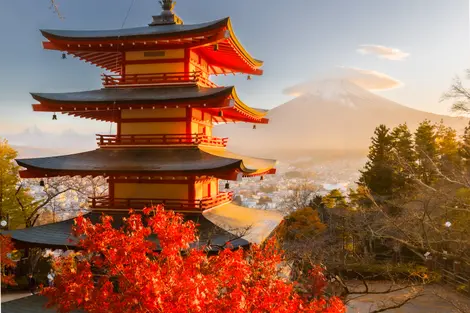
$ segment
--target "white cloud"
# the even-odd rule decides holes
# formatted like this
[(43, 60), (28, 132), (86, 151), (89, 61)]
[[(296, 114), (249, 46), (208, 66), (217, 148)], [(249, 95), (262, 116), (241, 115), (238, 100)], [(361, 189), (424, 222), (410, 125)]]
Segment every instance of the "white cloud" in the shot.
[(361, 88), (371, 91), (376, 91), (387, 90), (400, 87), (404, 84), (400, 81), (383, 73), (375, 71), (351, 67), (340, 66), (328, 73), (315, 78), (313, 80), (293, 86), (284, 90), (284, 94), (292, 96), (298, 96), (309, 93), (313, 90), (320, 88), (321, 90), (323, 87), (322, 82), (327, 81), (347, 81), (352, 83)]
[(339, 67), (336, 74), (338, 78), (346, 79), (365, 89), (372, 91), (376, 91), (392, 89), (397, 88), (402, 86), (404, 84), (402, 82), (386, 74), (376, 71), (357, 68), (351, 67)]
[(393, 60), (403, 60), (409, 56), (409, 53), (404, 52), (398, 49), (393, 48), (379, 45), (361, 45), (357, 50), (358, 53), (366, 55), (371, 54), (375, 55), (380, 58), (384, 59)]

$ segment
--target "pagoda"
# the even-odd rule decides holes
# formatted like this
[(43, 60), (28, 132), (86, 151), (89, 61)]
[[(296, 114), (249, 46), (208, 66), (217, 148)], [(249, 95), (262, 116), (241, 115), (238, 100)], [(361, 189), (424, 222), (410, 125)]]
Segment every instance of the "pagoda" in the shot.
[[(262, 75), (262, 61), (253, 58), (240, 43), (235, 35), (229, 18), (200, 24), (186, 25), (173, 11), (173, 1), (162, 1), (163, 10), (148, 26), (128, 29), (96, 31), (40, 30), (47, 41), (43, 42), (44, 49), (60, 51), (64, 59), (69, 55), (104, 69), (102, 76), (103, 87), (97, 90), (63, 93), (31, 93), (36, 102), (32, 109), (37, 112), (51, 112), (55, 120), (58, 113), (116, 124), (116, 134), (97, 134), (98, 149), (73, 155), (16, 160), (23, 169), (20, 173), (21, 178), (41, 178), (41, 185), (44, 179), (61, 176), (104, 176), (109, 184), (109, 196), (89, 199), (90, 219), (97, 222), (102, 213), (119, 217), (127, 214), (130, 208), (138, 211), (149, 205), (164, 204), (165, 209), (183, 213), (186, 219), (197, 221), (200, 240), (197, 244), (222, 245), (232, 239), (231, 246), (238, 247), (261, 242), (275, 229), (282, 219), (278, 213), (244, 207), (234, 204), (229, 181), (238, 181), (245, 177), (261, 177), (275, 173), (276, 161), (238, 155), (227, 150), (227, 139), (211, 136), (215, 124), (245, 122), (255, 124), (267, 124), (266, 111), (252, 108), (242, 102), (233, 86), (227, 87), (217, 86), (211, 79), (212, 75), (230, 74)], [(30, 246), (73, 249), (77, 242), (70, 236), (73, 220), (8, 232), (19, 246)], [(123, 219), (115, 218), (117, 228)]]

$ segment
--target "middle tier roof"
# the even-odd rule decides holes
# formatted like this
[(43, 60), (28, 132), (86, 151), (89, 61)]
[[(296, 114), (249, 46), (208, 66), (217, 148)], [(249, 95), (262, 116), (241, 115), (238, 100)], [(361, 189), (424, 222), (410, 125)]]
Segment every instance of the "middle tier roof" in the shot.
[(17, 163), (28, 170), (20, 171), (20, 176), (24, 178), (32, 178), (62, 176), (169, 176), (183, 176), (187, 175), (200, 176), (213, 176), (218, 178), (234, 180), (238, 179), (242, 176), (255, 176), (275, 173), (276, 160), (240, 156), (222, 149), (199, 147), (186, 147), (184, 148), (103, 148), (86, 152), (61, 156), (26, 159), (18, 159)]
[[(78, 92), (58, 93), (31, 93), (32, 97), (41, 104), (33, 104), (33, 110), (41, 112), (59, 112), (70, 115), (104, 121), (116, 122), (118, 117), (115, 112), (124, 109), (148, 109), (178, 107), (198, 108), (213, 113), (215, 122), (234, 121), (240, 121), (256, 123), (268, 123), (268, 119), (264, 117), (268, 112), (251, 108), (242, 102), (238, 96), (234, 86), (226, 87), (208, 88), (192, 85), (188, 86), (170, 86), (151, 88), (107, 88), (96, 90)], [(217, 114), (222, 110), (224, 114)]]

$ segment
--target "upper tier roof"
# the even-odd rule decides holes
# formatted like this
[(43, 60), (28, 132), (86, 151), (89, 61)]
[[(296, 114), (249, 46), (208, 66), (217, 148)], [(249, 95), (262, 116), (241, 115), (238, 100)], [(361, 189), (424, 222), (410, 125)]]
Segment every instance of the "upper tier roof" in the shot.
[(76, 175), (85, 176), (90, 175), (94, 176), (109, 175), (159, 175), (164, 176), (193, 175), (221, 177), (234, 179), (238, 172), (247, 175), (255, 175), (272, 170), (276, 164), (275, 160), (262, 159), (240, 156), (228, 152), (224, 154), (223, 150), (203, 150), (196, 147), (185, 148), (104, 148), (81, 153), (61, 156), (26, 159), (18, 159), (17, 164), (28, 169), (19, 173), (24, 178)]
[[(116, 122), (119, 115), (114, 112), (123, 109), (151, 109), (157, 107), (188, 107), (199, 108), (212, 113), (216, 122), (234, 121), (241, 121), (255, 123), (268, 123), (268, 119), (264, 118), (266, 111), (260, 111), (249, 107), (240, 100), (234, 87), (205, 88), (194, 85), (190, 85), (183, 87), (174, 86), (168, 87), (144, 88), (108, 88), (90, 91), (63, 93), (30, 93), (41, 104), (33, 104), (33, 110), (43, 112), (59, 112), (71, 115), (99, 120)], [(217, 116), (222, 109), (223, 116)]]
[[(44, 43), (44, 48), (54, 50), (65, 51), (75, 56), (116, 73), (122, 73), (122, 52), (131, 51), (145, 51), (175, 49), (191, 49), (203, 56), (210, 66), (210, 74), (222, 74), (227, 72), (242, 73), (261, 75), (263, 62), (252, 57), (238, 40), (233, 30), (229, 17), (215, 21), (190, 25), (180, 25), (176, 24), (147, 26), (127, 29), (107, 30), (41, 30), (41, 34), (50, 41)], [(218, 49), (214, 49), (214, 44), (218, 44)]]
[(125, 39), (156, 38), (154, 36), (181, 36), (210, 31), (227, 25), (229, 17), (205, 23), (193, 24), (178, 24), (147, 26), (123, 29), (105, 30), (50, 30), (48, 29), (40, 30), (44, 37), (50, 39), (55, 38), (67, 40), (76, 39), (84, 40), (85, 39), (102, 41), (102, 40)]

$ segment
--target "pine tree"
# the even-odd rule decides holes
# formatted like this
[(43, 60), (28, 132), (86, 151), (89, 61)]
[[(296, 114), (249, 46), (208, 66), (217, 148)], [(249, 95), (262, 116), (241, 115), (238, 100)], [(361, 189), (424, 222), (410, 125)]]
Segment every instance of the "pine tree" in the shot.
[(419, 126), (416, 130), (414, 135), (415, 139), (415, 150), (417, 154), (417, 162), (418, 164), (417, 169), (418, 177), (426, 184), (430, 184), (435, 181), (437, 172), (436, 171), (436, 167), (438, 163), (438, 148), (436, 140), (436, 126), (432, 124), (429, 120), (424, 120)]
[(470, 172), (470, 121), (469, 123), (465, 128), (464, 133), (461, 139), (460, 143), (459, 154), (462, 160), (462, 164), (464, 168), (464, 169), (467, 173)]
[(392, 140), (392, 155), (393, 161), (392, 163), (394, 171), (393, 184), (394, 194), (399, 195), (412, 190), (412, 180), (416, 170), (416, 165), (417, 157), (414, 148), (413, 136), (406, 123), (405, 124), (401, 124), (394, 128), (391, 134)]
[(460, 144), (457, 138), (457, 132), (450, 127), (446, 127), (441, 120), (441, 124), (436, 125), (436, 141), (438, 150), (439, 164), (439, 168), (442, 173), (446, 175), (454, 174), (461, 170), (460, 164), (461, 158), (459, 152)]
[(384, 197), (388, 197), (392, 195), (393, 189), (393, 168), (391, 165), (392, 157), (392, 138), (390, 134), (390, 129), (383, 125), (381, 125), (375, 129), (374, 134), (375, 135), (372, 139), (372, 143), (369, 149), (368, 160), (363, 171), (361, 171), (361, 176), (358, 184), (368, 187), (372, 194)]

